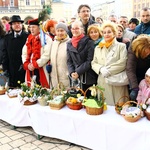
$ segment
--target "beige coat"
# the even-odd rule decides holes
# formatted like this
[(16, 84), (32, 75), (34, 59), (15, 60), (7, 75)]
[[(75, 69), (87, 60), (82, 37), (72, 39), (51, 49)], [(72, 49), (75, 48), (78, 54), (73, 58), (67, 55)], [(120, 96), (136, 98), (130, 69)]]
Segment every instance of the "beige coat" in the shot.
[(50, 59), (52, 66), (51, 79), (53, 87), (55, 87), (59, 84), (58, 83), (62, 82), (65, 87), (65, 88), (69, 88), (69, 80), (68, 75), (67, 58), (67, 42), (70, 40), (68, 36), (67, 38), (61, 41), (55, 40), (54, 39), (53, 44), (51, 50)]
[(98, 45), (95, 49), (93, 61), (91, 62), (92, 68), (99, 76), (98, 77), (98, 85), (99, 85), (105, 88), (104, 94), (105, 100), (108, 105), (115, 105), (115, 104), (119, 99), (121, 97), (126, 95), (127, 97), (128, 95), (128, 90), (127, 86), (114, 86), (110, 85), (105, 82), (105, 78), (99, 73), (101, 67), (105, 66), (108, 67), (108, 70), (111, 74), (112, 75), (116, 74), (124, 70), (125, 70), (126, 66), (127, 56), (127, 52), (126, 47), (124, 43), (120, 43), (115, 40), (115, 41), (112, 46), (111, 46), (107, 49), (106, 47), (100, 48)]

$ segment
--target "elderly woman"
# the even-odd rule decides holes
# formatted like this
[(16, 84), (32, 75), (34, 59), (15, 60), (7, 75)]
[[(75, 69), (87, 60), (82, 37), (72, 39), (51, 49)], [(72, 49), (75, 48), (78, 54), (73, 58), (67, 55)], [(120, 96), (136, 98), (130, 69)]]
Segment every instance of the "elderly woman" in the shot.
[(59, 83), (63, 83), (63, 84), (67, 90), (68, 86), (69, 88), (68, 68), (67, 65), (67, 43), (70, 39), (67, 33), (68, 29), (65, 23), (61, 23), (61, 22), (57, 24), (55, 30), (56, 28), (56, 36), (51, 49), (50, 59), (52, 67), (51, 78), (51, 82), (53, 87), (56, 87)]
[(94, 56), (92, 63), (92, 68), (98, 75), (98, 85), (102, 86), (105, 88), (104, 95), (106, 99), (105, 100), (108, 105), (115, 105), (115, 104), (119, 99), (121, 97), (127, 95), (128, 97), (128, 90), (127, 85), (123, 85), (121, 86), (117, 85), (113, 85), (108, 82), (107, 78), (109, 78), (109, 77), (117, 74), (124, 71), (126, 67), (127, 55), (126, 45), (124, 43), (120, 43), (117, 41), (116, 40), (117, 33), (117, 29), (116, 25), (112, 22), (108, 22), (108, 23), (103, 24), (102, 28), (104, 40), (101, 42), (99, 44), (95, 49)]
[(91, 62), (93, 58), (94, 50), (94, 43), (89, 37), (84, 35), (84, 31), (82, 23), (80, 21), (76, 21), (72, 23), (72, 26), (71, 31), (73, 35), (72, 39), (69, 43), (68, 41), (67, 50), (67, 56), (68, 60), (67, 61), (69, 72), (69, 74), (73, 80), (80, 80), (81, 86), (82, 89), (85, 90), (92, 85), (97, 83), (97, 76), (95, 72), (91, 69)]
[(101, 31), (100, 26), (99, 24), (93, 24), (89, 26), (88, 29), (87, 35), (88, 33), (88, 35), (94, 42), (95, 48), (97, 46), (102, 39), (102, 35)]

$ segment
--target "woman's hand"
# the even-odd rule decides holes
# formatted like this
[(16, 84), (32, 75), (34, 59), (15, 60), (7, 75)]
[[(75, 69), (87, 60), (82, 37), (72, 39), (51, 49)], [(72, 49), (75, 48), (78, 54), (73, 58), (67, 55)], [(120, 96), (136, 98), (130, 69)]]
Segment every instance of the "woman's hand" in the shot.
[(75, 72), (71, 74), (72, 78), (74, 79), (78, 79), (79, 76), (77, 72)]
[(28, 68), (31, 72), (32, 71), (35, 69), (32, 63), (31, 62), (28, 66)]

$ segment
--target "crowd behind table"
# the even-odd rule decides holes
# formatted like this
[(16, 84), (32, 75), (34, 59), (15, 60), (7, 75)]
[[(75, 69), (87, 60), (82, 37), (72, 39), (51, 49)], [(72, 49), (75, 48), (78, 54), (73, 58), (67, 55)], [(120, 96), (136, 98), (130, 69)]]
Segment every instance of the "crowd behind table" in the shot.
[[(40, 84), (43, 87), (49, 88), (56, 87), (61, 82), (64, 84), (66, 89), (71, 86), (71, 82), (80, 81), (80, 87), (85, 90), (92, 85), (97, 84), (105, 88), (105, 100), (108, 105), (115, 105), (115, 104), (121, 96), (129, 96), (131, 100), (138, 100), (136, 99), (139, 89), (139, 84), (145, 77), (145, 73), (150, 67), (150, 8), (143, 8), (140, 13), (141, 16), (140, 21), (136, 18), (130, 18), (130, 20), (125, 16), (118, 17), (111, 14), (105, 22), (102, 18), (94, 18), (91, 13), (91, 8), (86, 4), (81, 4), (78, 8), (77, 12), (78, 14), (78, 18), (73, 18), (70, 24), (59, 18), (51, 19), (53, 18), (47, 18), (44, 20), (39, 20), (39, 18), (34, 18), (28, 21), (28, 28), (25, 30), (24, 22), (19, 15), (14, 15), (10, 18), (6, 16), (2, 17), (0, 23), (0, 62), (1, 68), (5, 76), (9, 77), (9, 87), (14, 88), (19, 87), (18, 81), (27, 82), (29, 86), (33, 76), (36, 76), (36, 83)], [(125, 72), (128, 78), (129, 82), (120, 84), (111, 84), (107, 81), (114, 76)], [(150, 97), (148, 94), (144, 101)], [(150, 74), (146, 74), (147, 77)]]

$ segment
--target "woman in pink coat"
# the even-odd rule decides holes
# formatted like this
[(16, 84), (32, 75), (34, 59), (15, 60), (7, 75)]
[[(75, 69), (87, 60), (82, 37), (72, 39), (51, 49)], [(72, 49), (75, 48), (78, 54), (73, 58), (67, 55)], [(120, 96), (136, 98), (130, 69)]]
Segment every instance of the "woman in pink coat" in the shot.
[[(138, 93), (137, 100), (139, 104), (144, 104), (147, 99), (150, 98), (150, 68), (146, 71), (145, 75), (145, 79), (142, 80), (139, 85), (139, 89)], [(150, 101), (148, 101), (146, 102), (150, 104)]]

